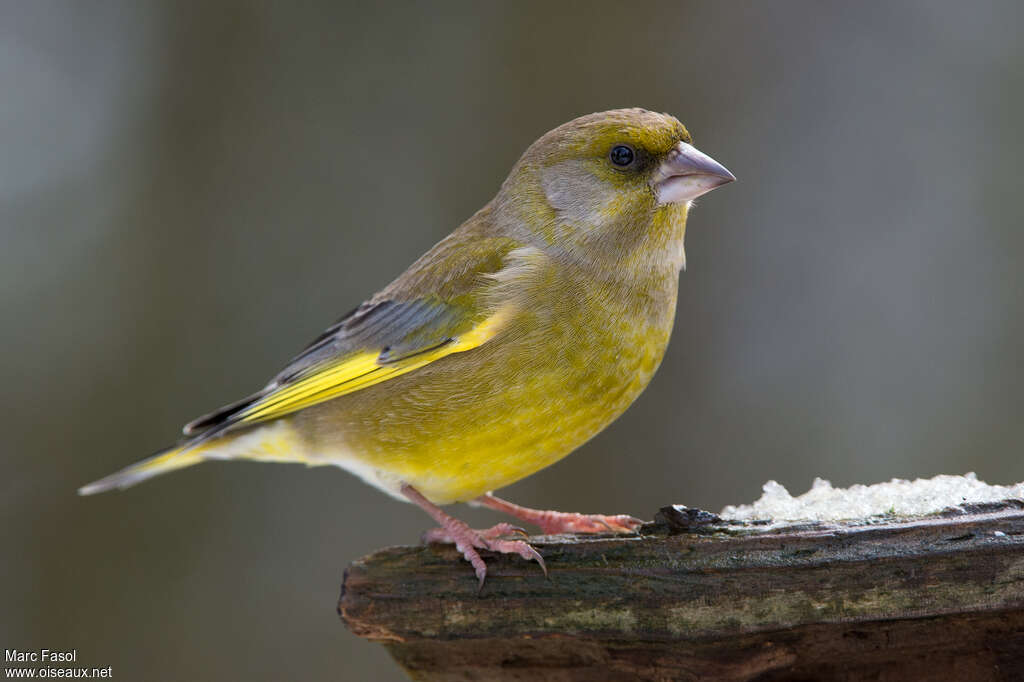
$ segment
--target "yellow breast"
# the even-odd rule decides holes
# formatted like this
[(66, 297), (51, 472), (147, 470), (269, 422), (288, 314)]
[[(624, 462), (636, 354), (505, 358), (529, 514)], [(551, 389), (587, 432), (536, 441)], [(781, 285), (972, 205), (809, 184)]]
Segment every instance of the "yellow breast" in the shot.
[(572, 452), (619, 416), (648, 384), (662, 358), (669, 337), (675, 305), (675, 280), (665, 292), (622, 290), (587, 286), (587, 281), (546, 281), (530, 294), (531, 305), (522, 307), (503, 334), (478, 348), (446, 357), (408, 374), (294, 414), (296, 431), (308, 435), (310, 452), (317, 452), (323, 463), (339, 464), (392, 494), (402, 482), (411, 484), (435, 503), (465, 501), (520, 480)]

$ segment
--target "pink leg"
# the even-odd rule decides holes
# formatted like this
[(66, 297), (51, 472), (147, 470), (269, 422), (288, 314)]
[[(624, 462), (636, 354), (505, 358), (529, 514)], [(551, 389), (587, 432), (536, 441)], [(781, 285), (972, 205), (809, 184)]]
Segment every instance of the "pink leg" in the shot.
[(475, 503), (494, 509), (540, 527), (545, 534), (571, 533), (634, 532), (644, 521), (627, 515), (591, 515), (539, 510), (523, 507), (496, 497), (489, 493), (475, 499)]
[(441, 527), (426, 533), (423, 538), (428, 542), (435, 541), (453, 543), (473, 567), (482, 589), (486, 575), (486, 566), (476, 549), (483, 549), (503, 553), (517, 554), (525, 559), (538, 561), (546, 576), (547, 572), (543, 558), (532, 546), (521, 540), (508, 540), (501, 537), (506, 535), (526, 532), (507, 523), (503, 523), (482, 531), (469, 528), (467, 524), (448, 515), (428, 500), (412, 486), (404, 485), (400, 490), (406, 497), (427, 512)]

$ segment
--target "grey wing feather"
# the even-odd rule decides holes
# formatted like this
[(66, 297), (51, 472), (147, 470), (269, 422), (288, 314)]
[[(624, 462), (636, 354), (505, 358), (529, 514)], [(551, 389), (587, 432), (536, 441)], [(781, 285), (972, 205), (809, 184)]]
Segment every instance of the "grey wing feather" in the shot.
[(418, 299), (411, 301), (384, 300), (364, 303), (330, 327), (312, 342), (260, 391), (190, 422), (182, 429), (185, 436), (194, 437), (213, 431), (222, 432), (236, 423), (236, 417), (277, 388), (307, 375), (329, 361), (345, 354), (359, 350), (380, 350), (380, 362), (392, 361), (451, 342), (451, 328), (464, 318), (462, 308), (436, 300)]

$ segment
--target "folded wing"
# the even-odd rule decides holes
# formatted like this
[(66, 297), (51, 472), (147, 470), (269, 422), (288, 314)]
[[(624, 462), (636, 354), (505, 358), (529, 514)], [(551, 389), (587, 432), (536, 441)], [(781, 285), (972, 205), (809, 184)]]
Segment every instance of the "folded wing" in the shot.
[(326, 330), (282, 370), (263, 390), (193, 421), (184, 427), (184, 434), (200, 442), (230, 430), (272, 420), (405, 374), (452, 354), (474, 349), (499, 333), (513, 313), (515, 307), (502, 304), (487, 293), (504, 264), (504, 257), (516, 245), (508, 240), (474, 238), (471, 249), (452, 241), (457, 232), (428, 252), (413, 268), (374, 298), (358, 307)]

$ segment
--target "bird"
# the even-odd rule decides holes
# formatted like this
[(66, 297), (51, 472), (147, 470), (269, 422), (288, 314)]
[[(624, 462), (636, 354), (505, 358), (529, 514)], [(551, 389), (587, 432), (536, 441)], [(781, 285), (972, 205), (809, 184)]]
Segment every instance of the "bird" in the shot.
[(385, 287), (328, 328), (257, 392), (188, 423), (177, 445), (79, 489), (81, 496), (131, 486), (154, 476), (210, 460), (250, 460), (339, 466), (395, 498), (419, 505), (439, 526), (423, 535), (426, 541), (453, 543), (473, 569), (481, 589), (488, 571), (480, 551), (519, 555), (548, 569), (522, 529), (507, 522), (479, 531), (441, 509), (460, 501), (491, 508), (552, 533), (635, 532), (642, 522), (629, 515), (582, 514), (523, 508), (492, 493), (547, 467), (583, 445), (623, 413), (649, 383), (664, 356), (674, 322), (680, 274), (685, 267), (684, 234), (689, 211), (695, 198), (736, 179), (725, 167), (695, 147), (691, 135), (676, 117), (636, 107), (589, 114), (560, 125), (537, 139), (516, 162), (494, 198)]

